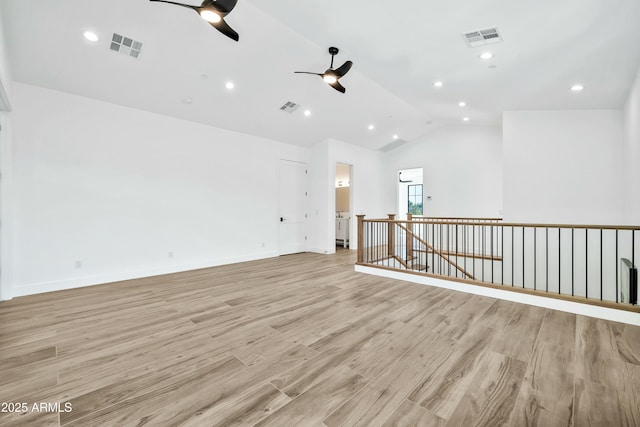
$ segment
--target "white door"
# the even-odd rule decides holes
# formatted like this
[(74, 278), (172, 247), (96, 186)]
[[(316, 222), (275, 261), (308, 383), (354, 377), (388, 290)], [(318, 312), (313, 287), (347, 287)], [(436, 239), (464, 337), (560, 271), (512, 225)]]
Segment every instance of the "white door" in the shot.
[(279, 187), (279, 251), (280, 255), (304, 252), (306, 251), (306, 225), (307, 215), (306, 211), (307, 199), (307, 168), (305, 163), (284, 160), (280, 160)]

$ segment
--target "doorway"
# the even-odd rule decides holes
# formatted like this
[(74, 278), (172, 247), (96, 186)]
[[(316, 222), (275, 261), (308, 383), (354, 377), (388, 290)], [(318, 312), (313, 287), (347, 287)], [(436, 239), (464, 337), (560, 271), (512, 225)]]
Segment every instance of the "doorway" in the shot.
[(4, 164), (5, 156), (4, 148), (5, 144), (2, 131), (3, 119), (2, 113), (0, 113), (0, 301), (9, 299), (7, 293), (4, 288), (5, 283), (2, 271), (5, 267), (4, 262), (4, 221), (2, 213), (4, 208), (3, 202), (4, 194), (4, 189), (3, 180), (5, 172)]
[(307, 195), (307, 165), (304, 163), (286, 160), (280, 160), (279, 173), (279, 212), (278, 216), (279, 228), (279, 254), (282, 255), (304, 252), (306, 251)]
[(405, 219), (407, 214), (418, 215), (424, 215), (423, 178), (423, 168), (400, 169), (397, 176), (398, 180), (398, 219)]
[(352, 207), (352, 193), (351, 189), (352, 181), (352, 165), (343, 163), (336, 163), (335, 184), (335, 233), (336, 249), (348, 249), (350, 246)]

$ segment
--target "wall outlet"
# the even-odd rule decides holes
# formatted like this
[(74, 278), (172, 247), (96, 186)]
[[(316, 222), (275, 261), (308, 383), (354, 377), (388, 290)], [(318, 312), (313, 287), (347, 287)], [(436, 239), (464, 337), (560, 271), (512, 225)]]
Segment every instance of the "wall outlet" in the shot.
[(82, 267), (82, 260), (76, 260), (74, 264), (75, 269), (81, 269)]
[(264, 249), (265, 245), (265, 242), (262, 242), (262, 246)]
[(171, 251), (169, 251), (168, 254), (168, 258), (173, 259), (174, 257), (174, 253)]

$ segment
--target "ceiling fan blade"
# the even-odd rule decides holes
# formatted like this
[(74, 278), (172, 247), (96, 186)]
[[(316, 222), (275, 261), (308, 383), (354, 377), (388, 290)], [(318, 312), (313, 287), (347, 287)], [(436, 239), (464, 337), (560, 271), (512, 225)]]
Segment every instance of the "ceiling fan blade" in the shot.
[(293, 73), (309, 74), (314, 75), (323, 76), (323, 74), (311, 72), (310, 72), (297, 71)]
[(222, 18), (219, 22), (215, 23), (209, 23), (219, 31), (228, 37), (236, 41), (239, 41), (239, 34), (228, 25)]
[(171, 4), (187, 8), (191, 9), (197, 12), (198, 12), (199, 7), (181, 3), (163, 0), (150, 0), (148, 1), (155, 2), (159, 2)]
[(159, 2), (171, 4), (191, 9), (200, 15), (203, 10), (209, 10), (214, 9), (220, 17), (220, 21), (215, 23), (209, 21), (209, 24), (228, 37), (236, 41), (239, 41), (239, 34), (229, 26), (222, 18), (227, 15), (236, 4), (238, 0), (220, 0), (216, 2), (212, 0), (205, 0), (201, 6), (194, 6), (166, 0), (149, 0), (153, 2)]
[(334, 74), (339, 78), (344, 76), (351, 68), (354, 62), (350, 61), (346, 61), (343, 65), (338, 68), (334, 70)]
[(227, 14), (233, 10), (236, 5), (238, 0), (216, 0), (218, 1), (210, 0), (204, 0), (200, 7), (203, 8), (213, 8), (223, 13)]
[(346, 92), (346, 88), (341, 85), (339, 81), (334, 82), (336, 83), (328, 84), (332, 87), (338, 91), (342, 93), (344, 93)]

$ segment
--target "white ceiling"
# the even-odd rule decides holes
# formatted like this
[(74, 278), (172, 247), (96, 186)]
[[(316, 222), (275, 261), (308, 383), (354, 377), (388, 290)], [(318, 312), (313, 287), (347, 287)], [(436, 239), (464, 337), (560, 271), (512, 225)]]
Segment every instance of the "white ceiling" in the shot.
[[(469, 124), (499, 124), (504, 110), (621, 108), (640, 65), (640, 1), (636, 0), (395, 0), (306, 1), (300, 0), (241, 0), (226, 20), (241, 35), (238, 43), (223, 36), (188, 9), (144, 0), (0, 0), (14, 80), (307, 147), (329, 137), (376, 150), (392, 141), (393, 134), (410, 141), (438, 127), (470, 118)], [(354, 62), (353, 69), (341, 81), (348, 91), (344, 95), (325, 85), (319, 77), (293, 74), (293, 70), (323, 72), (330, 64), (329, 45), (341, 48), (336, 67), (348, 59)], [(483, 48), (468, 48), (461, 33), (498, 26), (505, 42)], [(113, 31), (144, 43), (141, 57), (137, 60), (108, 50)], [(291, 115), (278, 109), (288, 100), (303, 106)], [(102, 38), (93, 44), (83, 39), (82, 33), (90, 28)], [(587, 88), (581, 93), (572, 93), (568, 87), (579, 82)], [(477, 57), (487, 49), (496, 56), (487, 62)], [(232, 79), (237, 87), (229, 92), (223, 85)], [(443, 88), (432, 87), (435, 79), (444, 81)], [(307, 108), (313, 113), (307, 118), (303, 113)], [(457, 106), (464, 99), (468, 107)]]

